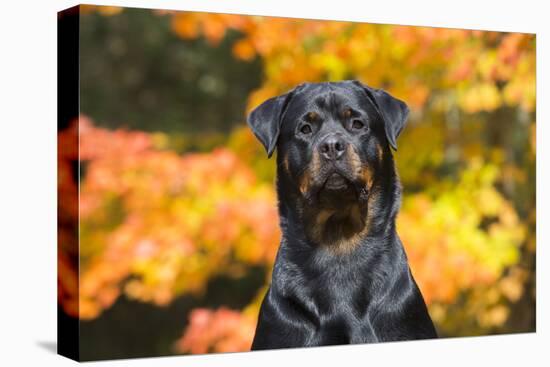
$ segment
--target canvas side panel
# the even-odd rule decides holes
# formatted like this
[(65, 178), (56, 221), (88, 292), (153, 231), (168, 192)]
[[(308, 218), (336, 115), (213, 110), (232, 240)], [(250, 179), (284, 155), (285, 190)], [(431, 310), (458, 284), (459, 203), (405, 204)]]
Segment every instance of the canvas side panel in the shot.
[(79, 90), (79, 5), (58, 13), (58, 130), (58, 268), (57, 347), (58, 354), (79, 361), (79, 288), (78, 273), (79, 256), (78, 233), (78, 185), (79, 179), (78, 138)]

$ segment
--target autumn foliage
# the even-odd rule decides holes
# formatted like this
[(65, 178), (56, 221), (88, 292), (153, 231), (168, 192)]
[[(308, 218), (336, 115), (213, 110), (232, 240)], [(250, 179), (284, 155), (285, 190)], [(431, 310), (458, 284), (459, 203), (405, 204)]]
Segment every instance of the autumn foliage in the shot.
[(204, 309), (197, 309), (191, 312), (190, 317), (190, 324), (186, 333), (177, 343), (176, 348), (181, 351), (196, 354), (201, 354), (209, 352), (226, 352), (245, 351), (250, 349), (250, 343), (254, 335), (255, 327), (255, 319), (234, 311), (222, 307), (215, 311)]
[[(397, 225), (414, 274), (441, 334), (453, 336), (505, 331), (515, 304), (532, 289), (529, 285), (533, 277), (534, 238), (535, 42), (533, 35), (477, 31), (184, 12), (157, 12), (156, 16), (165, 17), (182, 42), (204, 37), (212, 48), (217, 46), (229, 30), (240, 32), (241, 37), (232, 45), (233, 56), (246, 62), (260, 57), (263, 67), (263, 84), (249, 96), (248, 109), (304, 81), (355, 79), (386, 89), (412, 106), (412, 115), (396, 157), (405, 193)], [(60, 133), (59, 180), (60, 192), (74, 193), (77, 187), (68, 162), (76, 159), (81, 163), (80, 204), (77, 214), (75, 202), (61, 205), (59, 214), (69, 219), (80, 215), (80, 281), (77, 295), (76, 272), (65, 259), (76, 256), (70, 234), (60, 231), (60, 300), (67, 313), (86, 319), (97, 318), (121, 296), (161, 306), (168, 304), (181, 295), (202, 295), (214, 276), (240, 277), (252, 266), (264, 267), (269, 275), (280, 239), (273, 181), (274, 161), (269, 161), (244, 125), (229, 134), (225, 143), (208, 152), (187, 152), (180, 154), (171, 149), (169, 134), (98, 128), (90, 118), (82, 115), (68, 130)], [(194, 309), (189, 315), (189, 323), (173, 350), (184, 353), (244, 351), (249, 349), (264, 286), (246, 309)], [(70, 144), (78, 129), (80, 136), (80, 150)], [(510, 133), (490, 133), (491, 128), (510, 129)]]

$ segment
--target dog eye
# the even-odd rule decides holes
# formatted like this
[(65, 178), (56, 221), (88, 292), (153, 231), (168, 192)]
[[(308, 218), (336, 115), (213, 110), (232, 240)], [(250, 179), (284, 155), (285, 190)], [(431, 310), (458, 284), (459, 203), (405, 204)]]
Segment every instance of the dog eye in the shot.
[(360, 120), (353, 120), (352, 125), (353, 128), (356, 129), (361, 129), (366, 125)]
[(304, 134), (308, 134), (312, 133), (312, 129), (310, 125), (309, 124), (305, 124), (300, 128), (300, 132)]

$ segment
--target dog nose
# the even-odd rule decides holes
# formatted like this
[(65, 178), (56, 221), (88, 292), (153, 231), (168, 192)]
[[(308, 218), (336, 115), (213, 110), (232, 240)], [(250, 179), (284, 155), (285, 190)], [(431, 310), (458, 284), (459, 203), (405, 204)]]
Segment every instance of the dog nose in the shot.
[(343, 155), (346, 147), (344, 141), (339, 136), (331, 135), (324, 139), (321, 143), (319, 147), (320, 152), (323, 157), (329, 160), (336, 160), (340, 159)]

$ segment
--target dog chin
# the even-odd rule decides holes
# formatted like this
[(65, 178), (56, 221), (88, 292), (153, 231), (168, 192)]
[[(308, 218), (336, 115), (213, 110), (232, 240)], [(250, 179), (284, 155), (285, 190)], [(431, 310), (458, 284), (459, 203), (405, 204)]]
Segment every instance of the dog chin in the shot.
[(324, 184), (322, 189), (326, 191), (344, 191), (348, 189), (351, 185), (351, 182), (346, 178), (340, 174), (335, 172), (328, 176)]
[(339, 173), (331, 173), (326, 179), (323, 184), (319, 187), (315, 196), (316, 202), (320, 207), (335, 209), (348, 207), (350, 203), (357, 202), (359, 198), (359, 193), (357, 185), (345, 176)]

